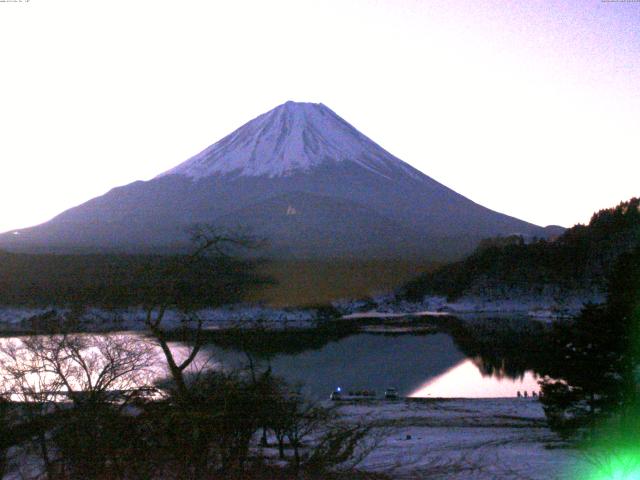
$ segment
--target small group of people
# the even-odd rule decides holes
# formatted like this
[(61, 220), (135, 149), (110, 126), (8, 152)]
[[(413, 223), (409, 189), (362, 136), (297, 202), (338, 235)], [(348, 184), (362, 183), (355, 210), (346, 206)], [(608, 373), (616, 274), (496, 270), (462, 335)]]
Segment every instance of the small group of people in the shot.
[[(528, 398), (528, 393), (525, 389), (522, 394), (518, 389), (517, 393), (517, 397), (520, 398), (525, 397), (523, 398)], [(532, 390), (531, 393), (531, 397), (538, 397), (538, 393), (536, 391)]]

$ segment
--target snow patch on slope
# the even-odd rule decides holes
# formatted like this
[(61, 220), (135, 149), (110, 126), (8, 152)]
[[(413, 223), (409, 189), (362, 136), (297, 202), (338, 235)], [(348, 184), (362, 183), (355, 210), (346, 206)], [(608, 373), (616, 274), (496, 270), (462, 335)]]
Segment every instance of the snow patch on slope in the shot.
[(247, 123), (229, 135), (183, 163), (159, 176), (176, 174), (198, 179), (217, 174), (235, 174), (243, 176), (265, 176), (272, 177), (287, 176), (300, 171), (305, 172), (326, 162), (353, 162), (378, 175), (388, 178), (395, 172), (399, 171), (415, 179), (423, 177), (419, 172), (395, 157), (358, 131), (331, 110), (322, 104), (287, 102)]

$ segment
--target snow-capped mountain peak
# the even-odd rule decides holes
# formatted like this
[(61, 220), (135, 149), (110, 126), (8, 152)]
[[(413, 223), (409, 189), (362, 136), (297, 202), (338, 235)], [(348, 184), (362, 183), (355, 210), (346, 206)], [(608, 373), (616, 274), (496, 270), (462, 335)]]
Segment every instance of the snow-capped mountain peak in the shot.
[(446, 260), (468, 254), (480, 239), (517, 232), (543, 237), (546, 232), (539, 227), (482, 207), (427, 176), (390, 154), (322, 104), (288, 102), (253, 120), (194, 157), (152, 180), (133, 182), (63, 212), (47, 223), (12, 234), (0, 235), (0, 247), (39, 251), (43, 248), (61, 252), (96, 251), (154, 252), (179, 251), (189, 245), (188, 228), (195, 223), (207, 223), (223, 229), (243, 229), (270, 242), (264, 255), (285, 259), (374, 259), (389, 258)]
[(325, 162), (354, 162), (378, 175), (387, 176), (399, 169), (415, 178), (418, 172), (383, 149), (361, 133), (323, 104), (305, 103), (289, 101), (256, 118), (188, 160), (161, 175), (177, 174), (197, 179), (217, 174), (230, 174), (246, 176), (263, 176), (272, 177), (287, 176), (301, 171), (306, 172)]

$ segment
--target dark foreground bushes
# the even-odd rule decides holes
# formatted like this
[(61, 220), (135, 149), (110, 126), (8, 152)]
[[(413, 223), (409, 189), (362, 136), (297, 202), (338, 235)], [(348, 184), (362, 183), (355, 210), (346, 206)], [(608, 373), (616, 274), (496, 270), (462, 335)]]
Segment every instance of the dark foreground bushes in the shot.
[[(233, 255), (234, 250), (257, 245), (251, 237), (224, 234), (208, 225), (193, 229), (193, 250), (189, 255), (120, 257), (60, 257), (22, 258), (31, 269), (26, 279), (16, 274), (18, 257), (7, 258), (0, 271), (0, 303), (14, 294), (16, 301), (26, 298), (49, 298), (81, 307), (89, 305), (107, 306), (140, 305), (144, 311), (148, 337), (130, 334), (50, 334), (0, 341), (0, 407), (0, 427), (3, 441), (0, 446), (1, 467), (11, 470), (24, 478), (55, 479), (127, 479), (327, 478), (347, 469), (352, 474), (355, 463), (367, 453), (368, 426), (343, 422), (330, 410), (309, 403), (293, 388), (257, 365), (250, 352), (246, 351), (250, 366), (246, 371), (228, 372), (203, 357), (204, 330), (197, 309), (231, 303), (264, 280), (255, 275), (253, 265)], [(165, 317), (168, 310), (182, 313), (185, 339), (176, 347), (171, 330), (165, 328)]]
[(640, 246), (631, 252), (621, 255), (608, 280), (608, 297), (605, 305), (587, 305), (574, 321), (555, 325), (554, 334), (548, 348), (552, 361), (548, 370), (549, 377), (541, 384), (544, 395), (541, 399), (551, 427), (567, 435), (577, 435), (590, 441), (599, 434), (600, 428), (606, 425), (609, 437), (613, 432), (635, 445), (640, 445), (640, 250)]
[[(369, 426), (343, 423), (331, 410), (308, 403), (298, 392), (267, 371), (252, 370), (231, 372), (205, 368), (185, 372), (183, 389), (170, 380), (155, 388), (154, 366), (158, 352), (147, 340), (121, 335), (70, 335), (58, 334), (8, 341), (2, 344), (0, 365), (3, 383), (3, 400), (0, 404), (2, 436), (0, 468), (15, 471), (20, 468), (25, 478), (68, 479), (160, 479), (275, 478), (312, 478), (338, 474), (340, 468), (349, 468), (367, 451), (366, 440)], [(11, 463), (5, 454), (13, 446)], [(281, 460), (276, 466), (271, 460)]]

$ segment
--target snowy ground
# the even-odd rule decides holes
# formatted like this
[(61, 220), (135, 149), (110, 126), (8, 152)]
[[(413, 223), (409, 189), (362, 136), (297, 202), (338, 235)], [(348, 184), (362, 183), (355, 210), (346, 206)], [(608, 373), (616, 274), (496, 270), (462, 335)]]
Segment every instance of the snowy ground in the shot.
[[(249, 305), (233, 305), (228, 307), (213, 309), (204, 309), (195, 313), (203, 322), (203, 328), (208, 329), (240, 328), (255, 329), (279, 329), (310, 328), (315, 326), (318, 316), (316, 310), (275, 309)], [(0, 306), (0, 331), (13, 332), (41, 330), (44, 325), (68, 321), (73, 322), (74, 314), (68, 309), (52, 307), (36, 308), (19, 308)], [(107, 311), (91, 307), (82, 314), (80, 322), (76, 324), (77, 328), (86, 331), (137, 331), (146, 329), (144, 322), (146, 314), (141, 308), (122, 309), (115, 311)], [(189, 317), (177, 311), (167, 310), (163, 320), (163, 327), (170, 330), (195, 325), (188, 322)]]
[[(382, 296), (367, 300), (347, 300), (334, 302), (333, 307), (337, 315), (346, 321), (367, 318), (390, 318), (453, 315), (460, 317), (503, 316), (516, 316), (547, 320), (574, 316), (579, 313), (585, 303), (600, 303), (605, 300), (600, 294), (565, 296), (561, 298), (546, 295), (508, 299), (490, 299), (478, 297), (463, 297), (450, 303), (443, 297), (425, 297), (422, 302), (414, 303), (399, 301), (392, 295)], [(242, 328), (279, 329), (314, 328), (322, 315), (320, 311), (313, 309), (277, 309), (261, 305), (239, 304), (220, 308), (200, 310), (197, 314), (203, 320), (205, 329)], [(78, 327), (88, 331), (127, 330), (144, 330), (145, 312), (140, 308), (132, 308), (115, 311), (107, 311), (96, 308), (86, 310)], [(51, 321), (52, 313), (59, 318), (69, 317), (71, 313), (68, 309), (53, 307), (22, 307), (0, 306), (0, 331), (10, 332), (35, 330), (36, 324)], [(175, 311), (167, 311), (163, 324), (168, 329), (184, 327), (185, 316)]]
[(350, 301), (336, 302), (335, 306), (348, 318), (359, 318), (376, 316), (383, 317), (389, 317), (407, 315), (417, 316), (438, 314), (449, 314), (458, 316), (473, 315), (485, 315), (522, 316), (549, 319), (569, 317), (577, 315), (586, 303), (601, 303), (605, 300), (602, 294), (592, 292), (588, 294), (556, 296), (548, 295), (515, 296), (509, 299), (501, 298), (488, 298), (477, 296), (465, 296), (453, 301), (448, 301), (445, 297), (437, 296), (426, 296), (422, 302), (412, 302), (398, 301), (394, 296), (382, 296), (374, 298), (367, 302), (361, 301)]
[[(343, 320), (416, 318), (452, 315), (462, 318), (469, 317), (478, 318), (488, 315), (492, 317), (503, 316), (511, 317), (516, 316), (547, 320), (573, 316), (580, 311), (582, 304), (578, 302), (573, 307), (560, 310), (552, 308), (545, 309), (541, 304), (534, 304), (514, 302), (506, 303), (473, 303), (469, 300), (453, 303), (430, 300), (419, 304), (393, 304), (383, 303), (364, 306), (357, 302), (342, 303), (337, 306)], [(251, 305), (234, 305), (229, 307), (202, 310), (197, 313), (205, 329), (243, 328), (252, 329), (267, 329), (274, 330), (316, 327), (321, 315), (318, 311), (311, 309), (280, 309)], [(0, 331), (9, 332), (26, 332), (41, 329), (45, 326), (65, 322), (74, 316), (68, 309), (52, 307), (40, 307), (36, 308), (0, 306)], [(84, 313), (79, 323), (70, 323), (85, 331), (128, 331), (144, 330), (145, 312), (139, 308), (122, 309), (117, 311), (109, 311), (93, 308)], [(188, 326), (185, 315), (175, 311), (167, 311), (163, 322), (164, 328), (173, 329)]]
[(394, 478), (491, 479), (572, 479), (569, 473), (580, 460), (579, 453), (567, 447), (546, 426), (541, 405), (534, 399), (505, 398), (501, 399), (465, 399), (417, 400), (389, 402), (379, 401), (341, 406), (340, 410), (346, 417), (355, 421), (366, 420), (374, 422), (376, 427), (372, 435), (379, 444), (364, 460), (358, 467), (365, 470), (387, 473)]
[[(535, 399), (504, 398), (500, 399), (445, 399), (384, 401), (378, 400), (346, 404), (337, 407), (345, 420), (356, 422), (369, 422), (375, 426), (369, 436), (369, 445), (376, 445), (356, 468), (360, 470), (385, 474), (392, 479), (417, 479), (487, 480), (491, 479), (548, 480), (572, 480), (585, 477), (581, 475), (576, 476), (577, 468), (585, 466), (585, 460), (576, 450), (569, 448), (546, 427), (541, 406)], [(23, 467), (5, 479), (25, 478), (18, 473), (26, 468), (34, 470), (41, 467), (34, 458), (25, 457), (20, 449), (13, 449), (10, 457)], [(278, 465), (274, 438), (269, 441), (274, 446), (261, 450)]]

